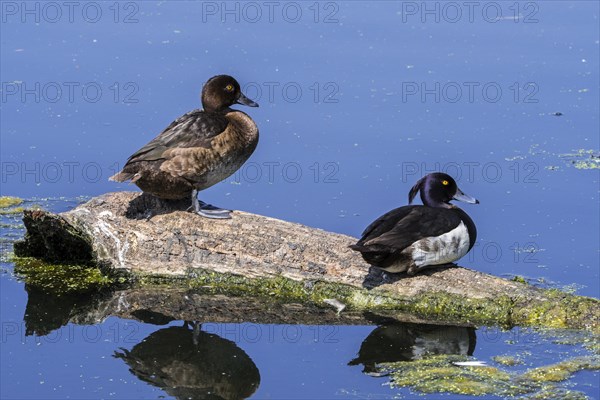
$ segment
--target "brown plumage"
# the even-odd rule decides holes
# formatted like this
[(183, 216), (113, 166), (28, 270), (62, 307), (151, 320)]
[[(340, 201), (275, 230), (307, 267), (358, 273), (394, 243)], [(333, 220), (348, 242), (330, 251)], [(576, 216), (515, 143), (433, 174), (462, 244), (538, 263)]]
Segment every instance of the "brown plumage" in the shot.
[(196, 192), (207, 188), (223, 180), (238, 170), (254, 151), (257, 145), (259, 134), (257, 126), (246, 113), (228, 108), (236, 103), (255, 107), (259, 106), (241, 92), (239, 83), (233, 77), (220, 75), (210, 79), (205, 85), (202, 92), (203, 110), (194, 110), (180, 117), (173, 122), (160, 134), (130, 157), (122, 170), (108, 179), (119, 182), (130, 181), (138, 186), (142, 191), (164, 199), (181, 199), (191, 195), (194, 200)]

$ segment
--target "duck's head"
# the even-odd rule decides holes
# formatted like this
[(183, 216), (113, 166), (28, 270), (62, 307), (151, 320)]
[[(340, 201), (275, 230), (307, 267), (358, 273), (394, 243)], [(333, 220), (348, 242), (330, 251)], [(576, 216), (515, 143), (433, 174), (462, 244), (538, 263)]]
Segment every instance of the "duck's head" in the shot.
[(258, 104), (245, 96), (241, 91), (239, 83), (232, 77), (227, 75), (219, 75), (211, 78), (206, 82), (202, 90), (201, 100), (204, 110), (210, 112), (216, 112), (224, 110), (234, 104), (240, 104), (252, 107), (258, 107)]
[(420, 190), (420, 196), (424, 205), (434, 207), (452, 208), (453, 207), (449, 202), (452, 200), (457, 200), (478, 205), (479, 201), (467, 195), (460, 190), (452, 177), (444, 173), (435, 172), (427, 175), (420, 179), (412, 188), (409, 193), (409, 205)]

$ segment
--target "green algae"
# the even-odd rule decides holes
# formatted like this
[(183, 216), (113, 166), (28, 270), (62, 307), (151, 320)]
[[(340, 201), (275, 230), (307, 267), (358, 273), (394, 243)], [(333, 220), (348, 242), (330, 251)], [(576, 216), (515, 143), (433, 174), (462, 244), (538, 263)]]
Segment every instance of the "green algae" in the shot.
[(20, 198), (16, 197), (8, 196), (0, 196), (0, 209), (3, 209), (16, 206), (22, 204), (24, 200)]
[(523, 360), (517, 357), (513, 356), (503, 355), (505, 356), (495, 356), (491, 358), (497, 363), (506, 366), (514, 366), (518, 365), (523, 364)]
[(600, 333), (600, 326), (598, 323), (598, 316), (600, 308), (600, 301), (596, 299), (565, 293), (557, 289), (550, 289), (542, 291), (546, 299), (542, 301), (533, 302), (515, 310), (514, 317), (518, 325), (541, 326), (549, 328), (573, 328), (573, 327), (590, 329), (596, 333)]
[[(567, 294), (556, 289), (540, 290), (540, 297), (534, 300), (526, 298), (522, 299), (503, 296), (488, 298), (470, 299), (460, 295), (443, 292), (431, 292), (407, 298), (399, 298), (383, 291), (364, 289), (342, 284), (322, 281), (296, 281), (280, 276), (264, 278), (248, 278), (243, 276), (200, 269), (191, 269), (186, 276), (163, 276), (136, 274), (123, 274), (118, 277), (107, 278), (99, 272), (95, 273), (93, 268), (68, 266), (63, 268), (50, 264), (43, 264), (53, 272), (35, 271), (29, 279), (50, 292), (57, 282), (66, 282), (77, 290), (78, 285), (83, 290), (96, 281), (101, 285), (116, 284), (133, 284), (141, 286), (177, 286), (234, 296), (265, 296), (283, 302), (295, 302), (310, 303), (323, 307), (329, 307), (325, 300), (334, 299), (346, 305), (348, 310), (374, 311), (385, 311), (409, 313), (428, 320), (476, 325), (498, 326), (509, 329), (515, 326), (535, 326), (539, 327), (587, 329), (599, 333), (600, 329), (597, 319), (600, 308), (600, 300)], [(63, 292), (69, 289), (58, 284), (57, 291)]]
[(114, 280), (112, 277), (106, 275), (98, 268), (88, 266), (61, 264), (51, 264), (35, 258), (21, 257), (15, 257), (10, 260), (15, 264), (14, 270), (17, 275), (24, 280), (25, 283), (42, 291), (56, 296), (60, 296), (68, 294), (83, 293), (100, 290), (113, 284)]
[(443, 292), (432, 292), (417, 296), (407, 301), (403, 309), (408, 312), (412, 312), (424, 317), (435, 319), (444, 318), (451, 320), (458, 320), (475, 325), (499, 325), (505, 327), (511, 327), (515, 324), (512, 318), (514, 302), (509, 296), (502, 296), (492, 299), (470, 299), (460, 295)]
[(518, 378), (535, 382), (560, 382), (567, 379), (576, 372), (583, 370), (600, 370), (600, 357), (596, 356), (584, 356), (573, 358), (550, 365), (541, 367), (535, 368), (526, 372)]
[(540, 329), (540, 331), (545, 332), (547, 335), (552, 337), (552, 342), (556, 344), (565, 345), (580, 345), (591, 353), (600, 356), (600, 334), (592, 332), (575, 330), (552, 330)]
[(20, 205), (24, 203), (24, 200), (19, 198), (13, 197), (8, 197), (0, 197), (0, 215), (12, 215), (23, 214), (26, 209), (37, 210), (41, 210), (43, 207), (37, 204), (33, 204), (27, 208)]
[(327, 307), (324, 300), (335, 299), (346, 305), (348, 310), (363, 310), (367, 311), (388, 310), (412, 314), (430, 320), (466, 323), (472, 325), (500, 326), (509, 329), (515, 326), (533, 326), (553, 328), (569, 328), (599, 330), (597, 318), (600, 307), (600, 300), (567, 294), (555, 289), (547, 290), (540, 290), (540, 299), (517, 299), (506, 296), (491, 298), (470, 299), (460, 295), (443, 292), (431, 292), (407, 298), (399, 298), (381, 291), (363, 289), (343, 284), (320, 281), (309, 281), (301, 282), (278, 276), (266, 278), (248, 278), (243, 276), (200, 269), (189, 270), (187, 277), (160, 276), (137, 274), (131, 280), (140, 285), (178, 285), (196, 289), (201, 288), (210, 293), (217, 293), (235, 296), (268, 296), (284, 302), (305, 302)]
[(397, 387), (408, 387), (415, 391), (425, 393), (449, 393), (479, 396), (489, 394), (494, 394), (499, 396), (525, 394), (527, 390), (518, 390), (512, 383), (510, 374), (497, 368), (491, 367), (466, 367), (454, 365), (453, 363), (469, 361), (470, 357), (455, 355), (437, 355), (423, 359), (383, 364), (382, 369), (390, 374), (392, 386)]
[(589, 170), (600, 169), (600, 151), (595, 150), (578, 149), (571, 153), (560, 154), (559, 157), (563, 159), (573, 166), (577, 169), (584, 170)]
[(512, 281), (524, 284), (527, 284), (527, 280), (524, 277), (517, 275), (511, 279)]
[[(516, 397), (530, 399), (588, 399), (584, 393), (570, 389), (571, 383), (567, 381), (579, 371), (595, 371), (600, 369), (600, 354), (595, 354), (573, 357), (555, 363), (534, 368), (524, 371), (516, 371), (514, 367), (523, 363), (527, 353), (516, 356), (496, 356), (491, 358), (501, 366), (461, 366), (456, 363), (467, 361), (474, 361), (473, 357), (458, 355), (438, 355), (412, 361), (381, 364), (378, 368), (390, 374), (392, 386), (410, 388), (414, 391), (424, 393), (448, 393), (479, 396), (491, 395), (501, 397)], [(590, 332), (571, 330), (555, 330), (543, 329), (539, 331), (547, 340), (557, 340), (561, 343), (586, 347), (585, 343), (597, 341), (598, 337)]]
[(8, 215), (21, 214), (24, 212), (24, 208), (22, 207), (15, 207), (13, 208), (4, 208), (0, 209), (0, 215)]
[(448, 393), (478, 396), (493, 395), (503, 397), (526, 396), (526, 398), (539, 399), (571, 398), (577, 399), (586, 397), (580, 392), (572, 391), (565, 388), (566, 382), (574, 373), (584, 370), (596, 370), (600, 368), (600, 360), (598, 356), (577, 357), (554, 364), (532, 369), (523, 373), (517, 373), (490, 366), (461, 366), (456, 363), (472, 360), (469, 356), (449, 355), (438, 355), (418, 360), (381, 364), (381, 370), (390, 374), (392, 386), (397, 387), (407, 387), (417, 392), (426, 393)]
[(346, 285), (320, 281), (311, 281), (301, 282), (278, 276), (267, 278), (257, 278), (251, 279), (238, 275), (196, 269), (191, 274), (188, 282), (189, 288), (200, 288), (209, 289), (214, 292), (232, 295), (253, 295), (274, 297), (283, 301), (296, 302), (307, 302), (324, 305), (324, 299), (336, 299), (354, 309), (371, 309), (375, 308), (388, 309), (397, 309), (397, 299), (378, 293), (374, 293), (364, 289), (359, 289)]
[[(121, 284), (132, 283), (142, 286), (182, 286), (194, 289), (201, 288), (208, 293), (216, 293), (237, 296), (263, 296), (276, 299), (283, 302), (294, 302), (311, 303), (327, 308), (326, 299), (335, 299), (346, 305), (348, 310), (380, 311), (387, 310), (413, 314), (425, 319), (446, 322), (458, 322), (473, 325), (495, 325), (507, 328), (515, 326), (537, 326), (553, 328), (571, 328), (599, 330), (597, 319), (600, 302), (594, 299), (566, 294), (557, 290), (541, 290), (546, 300), (515, 299), (508, 296), (499, 296), (495, 298), (470, 299), (460, 295), (443, 292), (433, 292), (406, 298), (399, 298), (382, 291), (362, 289), (343, 284), (321, 281), (309, 281), (301, 282), (278, 276), (266, 278), (248, 278), (243, 276), (200, 269), (190, 270), (186, 276), (122, 275), (117, 279), (102, 280), (102, 275), (87, 276), (94, 270), (87, 267), (80, 269), (71, 266), (63, 271), (57, 266), (52, 266), (52, 273), (36, 273), (33, 278), (38, 286), (45, 286), (49, 291), (56, 284), (57, 276), (63, 277), (58, 282), (66, 282), (75, 287), (77, 279), (83, 281), (79, 284), (84, 288), (95, 280), (104, 285), (112, 282)], [(58, 285), (58, 292), (64, 292), (66, 287)], [(44, 283), (44, 279), (48, 279), (48, 283)]]
[(19, 205), (25, 203), (23, 199), (17, 197), (7, 196), (0, 196), (0, 215), (11, 215), (22, 214), (25, 208)]
[(558, 399), (565, 400), (591, 400), (585, 393), (578, 391), (572, 390), (562, 387), (547, 387), (549, 388), (544, 388), (535, 393), (531, 394), (521, 397), (522, 399), (531, 400), (554, 400)]
[[(335, 298), (356, 309), (417, 311), (423, 315), (442, 320), (457, 317), (472, 321), (517, 321), (520, 314), (514, 309), (519, 306), (515, 300), (509, 298), (469, 301), (462, 297), (443, 293), (433, 293), (403, 300), (374, 291), (321, 281), (300, 282), (280, 277), (250, 279), (241, 276), (198, 269), (189, 270), (188, 276), (168, 276), (123, 274), (119, 277), (102, 275), (101, 270), (87, 267), (64, 265), (52, 265), (38, 266), (39, 260), (22, 258), (14, 260), (15, 270), (24, 277), (26, 283), (34, 285), (54, 294), (91, 291), (120, 283), (144, 286), (185, 287), (205, 290), (210, 293), (246, 296), (265, 296), (283, 301), (310, 302), (324, 306), (323, 299)], [(564, 387), (568, 379), (575, 373), (582, 370), (599, 370), (599, 355), (574, 358), (550, 365), (531, 369), (519, 375), (509, 369), (515, 365), (508, 356), (497, 356), (492, 359), (501, 366), (470, 367), (453, 365), (454, 362), (471, 361), (471, 356), (443, 355), (407, 362), (385, 364), (381, 367), (390, 373), (393, 387), (408, 387), (417, 392), (426, 393), (451, 393), (476, 396), (493, 395), (503, 397), (523, 396), (530, 399), (579, 399), (586, 398), (584, 394)], [(590, 332), (568, 331), (556, 340), (566, 344), (597, 344)], [(90, 285), (73, 289), (67, 281), (73, 277), (77, 281), (89, 281)], [(558, 301), (563, 301), (566, 294), (554, 289), (545, 294)], [(49, 279), (59, 283), (48, 284)], [(541, 317), (535, 316), (538, 323)]]
[(600, 162), (596, 160), (592, 161), (583, 161), (581, 160), (574, 163), (574, 167), (577, 169), (584, 170), (596, 169), (600, 169)]

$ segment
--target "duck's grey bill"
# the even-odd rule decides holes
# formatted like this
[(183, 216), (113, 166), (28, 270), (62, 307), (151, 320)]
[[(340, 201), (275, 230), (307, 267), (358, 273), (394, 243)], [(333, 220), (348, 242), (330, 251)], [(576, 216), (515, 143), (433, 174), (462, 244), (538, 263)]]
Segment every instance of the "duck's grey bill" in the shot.
[(240, 95), (238, 99), (237, 98), (237, 103), (251, 107), (256, 107), (260, 106), (255, 102), (251, 100), (242, 93), (240, 93)]
[(473, 204), (479, 204), (479, 201), (476, 199), (463, 193), (459, 188), (456, 193), (453, 197), (454, 200), (460, 201)]

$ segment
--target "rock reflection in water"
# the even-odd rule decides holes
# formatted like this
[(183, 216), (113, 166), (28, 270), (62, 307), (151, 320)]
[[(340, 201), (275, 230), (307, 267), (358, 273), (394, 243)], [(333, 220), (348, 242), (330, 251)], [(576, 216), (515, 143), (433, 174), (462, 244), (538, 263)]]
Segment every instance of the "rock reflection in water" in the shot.
[(260, 380), (259, 370), (249, 356), (233, 342), (216, 335), (201, 331), (199, 325), (186, 323), (182, 326), (173, 326), (155, 331), (130, 351), (123, 349), (114, 356), (122, 359), (130, 366), (130, 371), (140, 379), (162, 389), (170, 395), (180, 399), (241, 399), (251, 396), (259, 386)]
[(429, 355), (445, 354), (472, 355), (476, 344), (475, 328), (465, 327), (395, 322), (389, 321), (375, 328), (363, 342), (356, 358), (348, 363), (351, 365), (364, 365), (363, 372), (372, 375), (378, 375), (377, 364), (388, 362), (406, 361), (417, 360)]
[(27, 336), (33, 335), (44, 336), (70, 323), (89, 324), (94, 324), (101, 320), (104, 316), (98, 316), (98, 307), (105, 300), (110, 297), (110, 293), (97, 293), (93, 295), (74, 295), (54, 296), (26, 285), (25, 288), (28, 294), (28, 298), (24, 316), (25, 327)]

